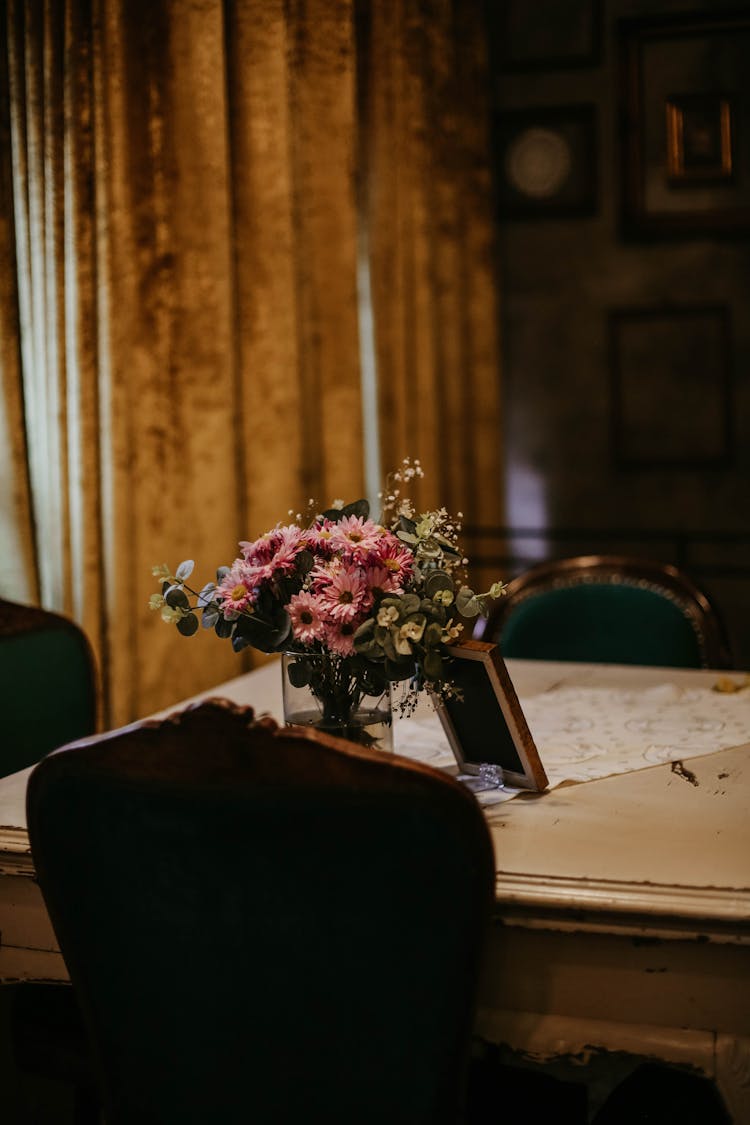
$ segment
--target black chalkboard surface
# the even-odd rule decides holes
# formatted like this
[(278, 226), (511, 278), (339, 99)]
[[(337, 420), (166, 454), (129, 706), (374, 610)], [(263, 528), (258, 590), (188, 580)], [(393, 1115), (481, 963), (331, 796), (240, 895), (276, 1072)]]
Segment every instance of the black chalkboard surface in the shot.
[(437, 702), (437, 710), (459, 766), (464, 773), (478, 774), (488, 765), (502, 768), (504, 781), (510, 786), (542, 791), (547, 785), (547, 778), (511, 681), (497, 645), (484, 642), (470, 640), (447, 649), (453, 659), (451, 677), (462, 698)]

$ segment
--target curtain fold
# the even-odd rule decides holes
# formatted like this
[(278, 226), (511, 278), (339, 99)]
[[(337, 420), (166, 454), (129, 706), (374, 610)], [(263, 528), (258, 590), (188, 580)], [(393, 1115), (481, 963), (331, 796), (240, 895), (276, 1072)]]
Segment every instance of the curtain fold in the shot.
[[(357, 9), (373, 50), (364, 63), (350, 0), (0, 0), (7, 37), (0, 68), (3, 213), (0, 217), (0, 431), (11, 439), (2, 452), (0, 593), (67, 612), (81, 622), (93, 643), (102, 675), (105, 724), (116, 726), (240, 673), (245, 663), (213, 635), (184, 640), (148, 611), (152, 565), (194, 558), (199, 587), (238, 553), (236, 544), (314, 503), (362, 496), (364, 462), (357, 275), (358, 236), (366, 222), (371, 242), (384, 465), (409, 454), (423, 457), (435, 499), (470, 512), (478, 475), (494, 487), (497, 408), (485, 164), (478, 160), (483, 131), (454, 100), (466, 80), (480, 87), (478, 16), (465, 30), (463, 6), (393, 0)], [(363, 127), (368, 166), (362, 180)]]
[[(414, 491), (422, 507), (442, 505), (465, 516), (464, 543), (470, 556), (483, 528), (502, 523), (501, 419), (495, 231), (491, 185), (489, 83), (483, 3), (476, 0), (364, 1), (361, 20), (364, 152), (362, 205), (368, 229), (381, 419), (381, 458), (385, 467), (394, 467), (405, 457), (420, 458), (426, 477)], [(470, 576), (486, 581), (476, 568)]]
[(354, 29), (351, 0), (238, 0), (228, 8), (228, 45), (239, 360), (244, 375), (240, 428), (248, 509), (257, 531), (304, 507), (309, 498), (326, 507), (335, 496), (360, 497), (363, 474), (356, 280), (355, 87)]
[[(36, 602), (39, 597), (39, 587), (29, 466), (29, 454), (26, 436), (16, 258), (16, 241), (18, 230), (14, 223), (13, 182), (10, 111), (9, 59), (7, 50), (0, 53), (0, 595), (21, 602)], [(0, 5), (0, 27), (7, 27), (8, 12), (4, 0)]]

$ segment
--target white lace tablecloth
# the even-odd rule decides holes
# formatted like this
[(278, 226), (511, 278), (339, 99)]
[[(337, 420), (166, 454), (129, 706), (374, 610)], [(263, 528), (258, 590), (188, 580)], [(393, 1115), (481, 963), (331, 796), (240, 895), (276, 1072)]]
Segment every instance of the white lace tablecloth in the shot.
[[(508, 660), (507, 665), (527, 721), (552, 788), (565, 783), (584, 782), (672, 761), (677, 762), (750, 742), (750, 688), (746, 674), (604, 665), (556, 664)], [(437, 715), (423, 707), (412, 719), (395, 722), (395, 750), (444, 769), (455, 763)], [(479, 795), (483, 805), (517, 795), (518, 789)], [(735, 692), (719, 692), (714, 687), (724, 680), (742, 688)]]

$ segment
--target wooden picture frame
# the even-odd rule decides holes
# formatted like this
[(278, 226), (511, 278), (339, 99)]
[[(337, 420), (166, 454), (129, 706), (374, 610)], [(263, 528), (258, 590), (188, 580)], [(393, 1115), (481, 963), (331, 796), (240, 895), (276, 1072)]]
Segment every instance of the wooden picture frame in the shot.
[(460, 770), (467, 774), (479, 775), (488, 767), (500, 767), (503, 783), (512, 787), (540, 791), (547, 787), (547, 778), (518, 699), (497, 644), (468, 640), (447, 650), (452, 659), (451, 677), (463, 698), (452, 700), (435, 699), (436, 709)]
[(734, 172), (733, 143), (735, 131), (731, 99), (718, 93), (668, 98), (666, 104), (666, 142), (668, 179), (673, 186), (689, 185), (709, 181), (731, 181)]
[(750, 69), (745, 62), (750, 53), (750, 8), (717, 14), (709, 12), (622, 20), (618, 22), (620, 107), (621, 220), (623, 237), (634, 240), (735, 235), (750, 230)]
[(596, 107), (592, 104), (574, 104), (559, 106), (537, 107), (497, 112), (493, 119), (493, 146), (495, 170), (495, 193), (498, 221), (502, 223), (510, 219), (528, 219), (591, 216), (597, 211), (597, 150)]
[(692, 303), (688, 305), (664, 305), (610, 309), (608, 316), (608, 338), (611, 416), (611, 446), (614, 466), (620, 471), (633, 471), (673, 469), (695, 471), (727, 469), (734, 464), (734, 389), (731, 309), (724, 305)]

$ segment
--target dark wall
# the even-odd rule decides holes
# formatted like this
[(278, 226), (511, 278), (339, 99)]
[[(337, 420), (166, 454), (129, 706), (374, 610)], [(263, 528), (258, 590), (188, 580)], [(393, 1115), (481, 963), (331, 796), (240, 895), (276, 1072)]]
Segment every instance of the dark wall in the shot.
[[(507, 527), (488, 537), (484, 554), (510, 575), (539, 559), (591, 551), (645, 555), (683, 566), (714, 597), (728, 624), (738, 665), (750, 668), (750, 27), (750, 4), (692, 4), (693, 13), (733, 12), (748, 18), (735, 26), (681, 20), (659, 29), (659, 20), (686, 12), (686, 4), (627, 0), (511, 0), (489, 5), (495, 109), (495, 158), (504, 366)], [(667, 100), (671, 103), (672, 172), (667, 166)]]

